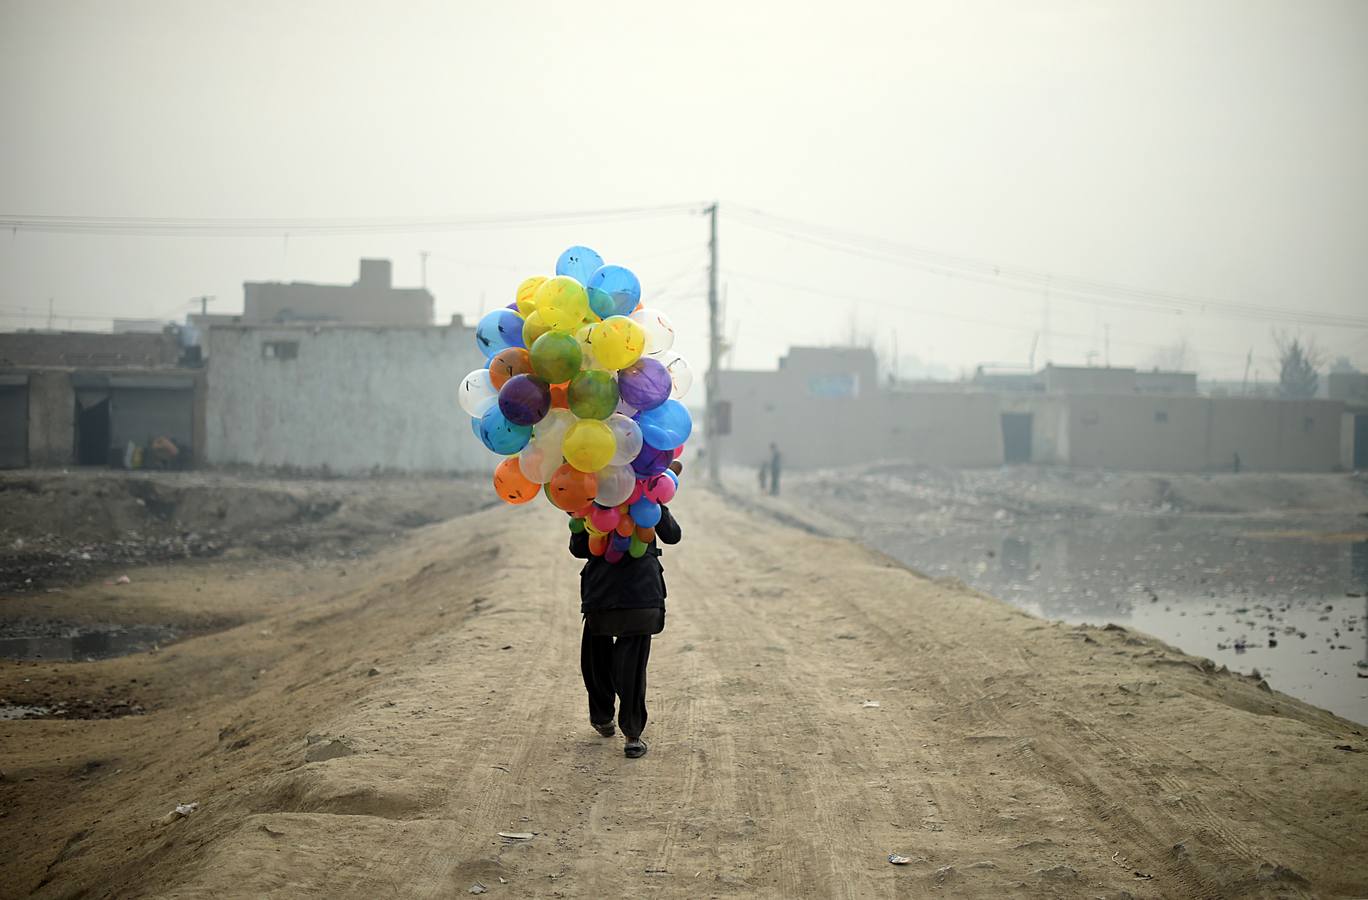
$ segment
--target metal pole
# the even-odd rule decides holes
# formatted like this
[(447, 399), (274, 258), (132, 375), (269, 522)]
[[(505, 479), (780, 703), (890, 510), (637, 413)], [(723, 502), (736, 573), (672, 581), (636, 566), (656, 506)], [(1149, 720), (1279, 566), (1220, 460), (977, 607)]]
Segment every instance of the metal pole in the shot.
[(721, 343), (718, 292), (717, 240), (717, 219), (718, 205), (716, 201), (706, 209), (710, 217), (709, 252), (710, 256), (708, 301), (709, 307), (709, 366), (706, 379), (707, 398), (706, 411), (708, 478), (715, 484), (720, 482), (721, 441), (718, 432), (718, 404), (719, 400), (718, 371), (720, 363)]

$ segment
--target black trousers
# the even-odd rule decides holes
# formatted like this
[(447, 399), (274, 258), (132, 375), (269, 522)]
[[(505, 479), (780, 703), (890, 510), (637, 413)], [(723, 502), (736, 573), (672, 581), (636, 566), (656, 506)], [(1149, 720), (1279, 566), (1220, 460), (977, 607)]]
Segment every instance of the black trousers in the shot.
[(651, 642), (649, 634), (616, 637), (592, 634), (586, 621), (581, 647), (581, 669), (588, 695), (590, 721), (596, 723), (612, 722), (614, 716), (615, 696), (620, 702), (617, 719), (620, 729), (628, 739), (638, 738), (646, 727), (647, 717), (645, 698), (647, 683), (646, 673)]

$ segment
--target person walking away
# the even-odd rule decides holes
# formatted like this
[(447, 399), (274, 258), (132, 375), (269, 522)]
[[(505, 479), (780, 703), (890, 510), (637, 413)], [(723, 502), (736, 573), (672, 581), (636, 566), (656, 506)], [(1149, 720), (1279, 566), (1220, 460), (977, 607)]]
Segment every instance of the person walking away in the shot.
[(776, 443), (772, 442), (770, 446), (771, 455), (770, 460), (770, 494), (773, 496), (778, 496), (780, 492), (780, 477), (781, 473), (782, 457)]
[(770, 464), (768, 460), (761, 463), (758, 469), (759, 488), (761, 493), (765, 493), (768, 488)]
[(666, 588), (658, 543), (677, 544), (682, 530), (666, 506), (661, 506), (661, 518), (655, 527), (655, 536), (640, 558), (625, 555), (615, 564), (590, 553), (587, 530), (570, 536), (570, 551), (575, 557), (587, 560), (581, 572), (581, 610), (585, 620), (581, 646), (581, 670), (587, 692), (591, 727), (606, 738), (614, 736), (614, 705), (617, 700), (617, 722), (625, 737), (624, 754), (630, 759), (646, 755), (648, 747), (641, 737), (648, 719), (646, 703), (647, 667), (652, 637), (664, 629)]

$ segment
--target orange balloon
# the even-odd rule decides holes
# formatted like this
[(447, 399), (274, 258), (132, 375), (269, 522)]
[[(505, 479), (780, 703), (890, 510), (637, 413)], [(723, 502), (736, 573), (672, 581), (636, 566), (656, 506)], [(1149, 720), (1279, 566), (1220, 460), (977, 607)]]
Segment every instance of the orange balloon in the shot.
[(497, 466), (493, 476), (493, 482), (496, 492), (502, 500), (513, 505), (520, 505), (535, 500), (542, 486), (525, 477), (521, 471), (517, 457), (510, 457), (505, 459)]
[(551, 385), (550, 389), (553, 408), (568, 409), (568, 387), (569, 381), (558, 385)]
[(642, 543), (649, 544), (655, 539), (655, 531), (654, 527), (648, 528), (640, 527), (636, 529), (636, 536)]
[(603, 556), (608, 547), (609, 540), (606, 534), (590, 535), (588, 542), (588, 547), (591, 553), (595, 556)]
[(530, 359), (530, 355), (526, 349), (518, 347), (512, 347), (504, 350), (494, 356), (489, 363), (490, 381), (497, 392), (513, 376), (521, 374), (529, 374), (533, 372)]
[(619, 520), (616, 530), (617, 534), (623, 537), (631, 537), (635, 531), (636, 527), (630, 516), (623, 515)]
[(597, 478), (595, 474), (581, 472), (568, 464), (563, 464), (554, 474), (547, 486), (552, 503), (562, 510), (571, 511), (582, 508), (592, 500), (597, 491)]

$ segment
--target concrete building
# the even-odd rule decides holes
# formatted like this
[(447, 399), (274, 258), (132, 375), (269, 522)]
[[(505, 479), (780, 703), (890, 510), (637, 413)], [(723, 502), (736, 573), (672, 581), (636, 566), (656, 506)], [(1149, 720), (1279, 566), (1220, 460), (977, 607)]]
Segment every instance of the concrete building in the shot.
[(388, 260), (362, 259), (360, 265), (360, 277), (351, 285), (327, 285), (307, 283), (249, 282), (244, 284), (244, 310), (240, 320), (244, 324), (290, 323), (385, 324), (407, 326), (424, 326), (433, 324), (434, 297), (426, 288), (395, 288), (392, 284), (392, 263)]
[(203, 372), (181, 366), (182, 350), (174, 334), (0, 333), (0, 468), (34, 466), (121, 465), (128, 446), (145, 447), (158, 437), (170, 438), (182, 450), (177, 465), (194, 464), (202, 447)]
[(209, 333), (207, 421), (208, 461), (214, 464), (278, 467), (339, 473), (489, 471), (497, 461), (472, 434), (469, 419), (456, 402), (458, 385), (469, 372), (484, 365), (471, 329), (457, 321), (449, 326), (406, 327), (273, 325), (214, 326)]
[(1368, 470), (1368, 373), (1356, 372), (1330, 372), (1326, 379), (1327, 393), (1330, 399), (1343, 402), (1345, 406), (1341, 428), (1341, 464), (1344, 469), (1359, 471)]
[(906, 385), (883, 389), (870, 377), (877, 370), (873, 353), (867, 350), (794, 348), (774, 372), (720, 372), (720, 396), (731, 405), (731, 430), (723, 449), (727, 463), (757, 465), (768, 456), (769, 443), (778, 443), (788, 465), (805, 468), (896, 458), (963, 468), (1021, 463), (1164, 471), (1213, 471), (1234, 469), (1237, 453), (1241, 469), (1272, 471), (1330, 471), (1343, 467), (1342, 433), (1344, 404), (1339, 401), (1199, 396), (1193, 373), (1139, 373), (1133, 369), (1048, 366), (1036, 374), (980, 369), (972, 382), (942, 385), (933, 390)]

